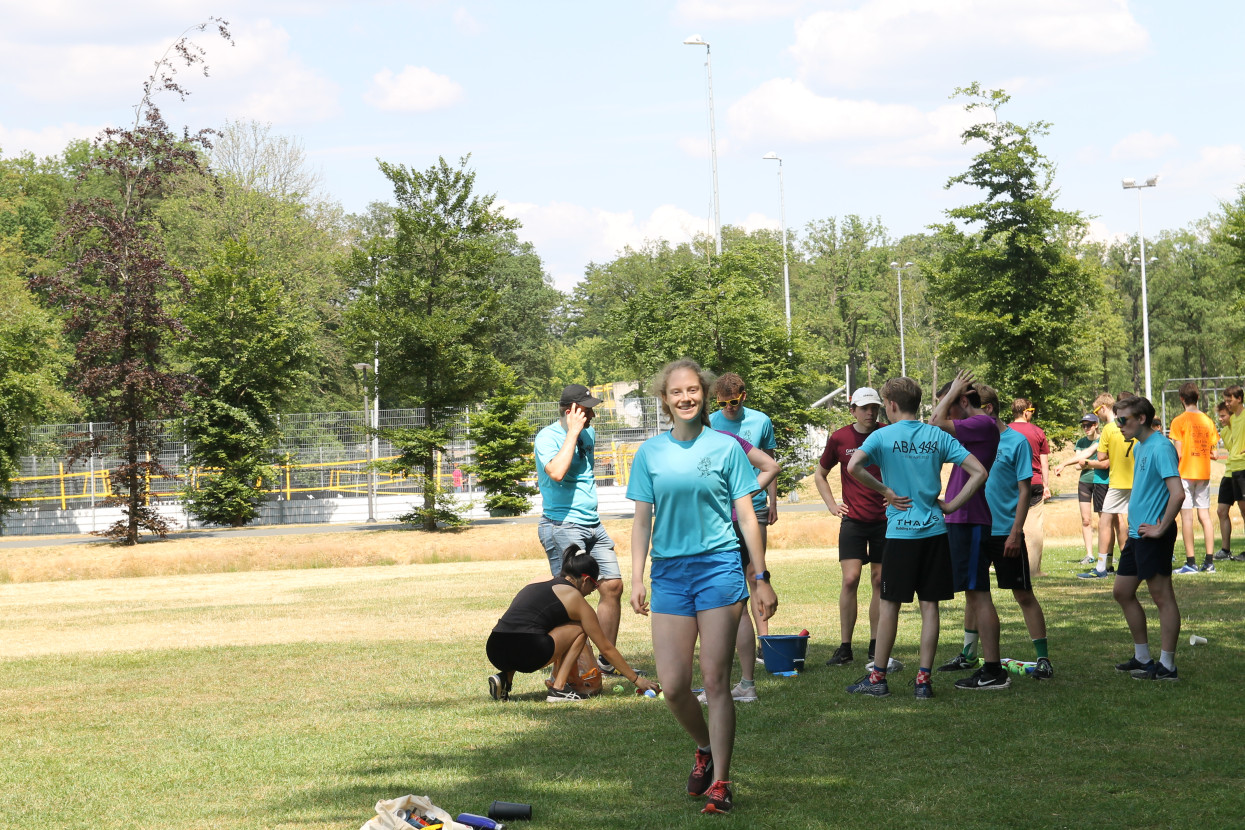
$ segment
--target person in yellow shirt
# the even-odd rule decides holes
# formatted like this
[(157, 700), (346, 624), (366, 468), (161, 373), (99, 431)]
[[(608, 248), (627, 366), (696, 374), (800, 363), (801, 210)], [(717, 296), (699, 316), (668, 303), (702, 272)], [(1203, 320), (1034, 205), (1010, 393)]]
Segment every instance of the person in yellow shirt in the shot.
[(1205, 549), (1205, 559), (1201, 571), (1213, 573), (1214, 532), (1209, 507), (1210, 462), (1219, 440), (1219, 434), (1212, 419), (1199, 409), (1200, 391), (1195, 382), (1189, 381), (1180, 386), (1178, 393), (1184, 406), (1184, 412), (1173, 419), (1169, 436), (1178, 454), (1180, 475), (1184, 496), (1181, 512), (1181, 529), (1187, 561), (1175, 574), (1198, 574), (1194, 549), (1194, 513), (1203, 530)]
[(1123, 542), (1127, 537), (1127, 515), (1133, 480), (1133, 464), (1132, 451), (1136, 440), (1125, 438), (1114, 419), (1115, 411), (1128, 399), (1134, 397), (1131, 393), (1122, 393), (1118, 401), (1109, 394), (1103, 393), (1094, 400), (1094, 412), (1104, 424), (1096, 450), (1096, 459), (1087, 460), (1087, 467), (1109, 470), (1108, 491), (1104, 500), (1099, 527), (1099, 556), (1096, 568), (1077, 575), (1084, 579), (1104, 578), (1115, 572), (1110, 563), (1114, 545), (1118, 542), (1122, 549)]
[(1225, 474), (1219, 486), (1217, 513), (1220, 522), (1221, 549), (1213, 555), (1214, 560), (1245, 561), (1245, 554), (1231, 555), (1231, 528), (1230, 508), (1235, 503), (1245, 513), (1245, 404), (1242, 386), (1234, 385), (1224, 389), (1224, 399), (1229, 415), (1228, 426), (1222, 430), (1224, 444), (1228, 454), (1225, 464)]

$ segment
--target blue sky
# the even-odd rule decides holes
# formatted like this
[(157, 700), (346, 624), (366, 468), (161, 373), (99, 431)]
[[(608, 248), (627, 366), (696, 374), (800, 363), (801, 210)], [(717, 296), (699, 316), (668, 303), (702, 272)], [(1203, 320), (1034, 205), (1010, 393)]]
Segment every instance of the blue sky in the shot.
[(213, 77), (184, 77), (193, 94), (184, 104), (167, 97), (161, 103), (170, 125), (217, 126), (232, 118), (271, 122), (273, 133), (298, 137), (323, 177), (325, 193), (353, 212), (390, 195), (374, 158), (419, 167), (471, 153), (479, 188), (495, 193), (540, 253), (559, 288), (571, 288), (589, 261), (608, 261), (622, 246), (661, 236), (678, 243), (712, 227), (704, 48), (681, 43), (694, 33), (712, 44), (722, 221), (752, 228), (779, 225), (777, 165), (760, 157), (772, 150), (784, 158), (788, 228), (847, 212), (880, 217), (895, 236), (922, 230), (974, 194), (944, 187), (948, 177), (964, 169), (972, 152), (957, 139), (968, 118), (948, 94), (974, 80), (1014, 95), (1002, 114), (1011, 121), (1051, 121), (1051, 134), (1038, 145), (1057, 165), (1062, 207), (1091, 214), (1095, 237), (1136, 233), (1137, 195), (1120, 189), (1120, 178), (1162, 175), (1158, 188), (1144, 192), (1146, 234), (1186, 225), (1217, 209), (1245, 179), (1245, 64), (1239, 55), (1245, 4), (1230, 2), (1127, 2), (1123, 0), (827, 0), (689, 0), (608, 4), (576, 2), (326, 2), (322, 0), (157, 0), (0, 2), (6, 24), (0, 34), (0, 151), (46, 154), (127, 119), (150, 66), (182, 29), (212, 14), (229, 19), (237, 46), (201, 35)]

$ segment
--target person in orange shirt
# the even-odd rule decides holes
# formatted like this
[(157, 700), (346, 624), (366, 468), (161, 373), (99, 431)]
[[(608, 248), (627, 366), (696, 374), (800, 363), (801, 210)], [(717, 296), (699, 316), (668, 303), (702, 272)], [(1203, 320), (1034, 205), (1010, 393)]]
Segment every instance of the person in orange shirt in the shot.
[(1194, 513), (1202, 527), (1205, 546), (1205, 559), (1200, 571), (1214, 573), (1214, 531), (1209, 508), (1210, 462), (1220, 437), (1212, 419), (1199, 409), (1200, 391), (1194, 382), (1188, 381), (1178, 389), (1185, 411), (1172, 420), (1170, 435), (1179, 457), (1179, 472), (1184, 493), (1184, 500), (1181, 511), (1181, 529), (1187, 561), (1175, 574), (1198, 573), (1194, 548)]

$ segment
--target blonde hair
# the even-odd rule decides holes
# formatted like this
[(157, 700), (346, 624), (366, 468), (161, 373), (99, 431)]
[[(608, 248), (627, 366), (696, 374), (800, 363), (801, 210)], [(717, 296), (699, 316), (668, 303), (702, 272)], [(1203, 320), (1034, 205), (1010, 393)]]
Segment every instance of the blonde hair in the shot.
[(711, 426), (708, 410), (708, 397), (714, 382), (712, 374), (703, 370), (697, 362), (688, 357), (668, 363), (653, 379), (651, 392), (659, 398), (662, 411), (670, 421), (674, 420), (673, 414), (666, 400), (667, 390), (669, 379), (674, 372), (685, 369), (692, 371), (697, 375), (702, 391), (702, 401), (700, 409), (700, 423), (705, 427)]

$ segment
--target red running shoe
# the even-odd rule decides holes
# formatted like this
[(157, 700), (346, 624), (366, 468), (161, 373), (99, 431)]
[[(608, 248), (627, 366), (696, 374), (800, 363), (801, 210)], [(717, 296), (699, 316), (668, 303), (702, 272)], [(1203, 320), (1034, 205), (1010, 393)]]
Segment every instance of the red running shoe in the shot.
[(711, 753), (704, 753), (697, 747), (693, 769), (688, 779), (687, 790), (690, 796), (703, 796), (708, 792), (713, 781), (714, 767)]
[(701, 813), (717, 813), (722, 814), (729, 813), (732, 808), (732, 793), (729, 787), (730, 781), (715, 781), (707, 792), (708, 800)]

